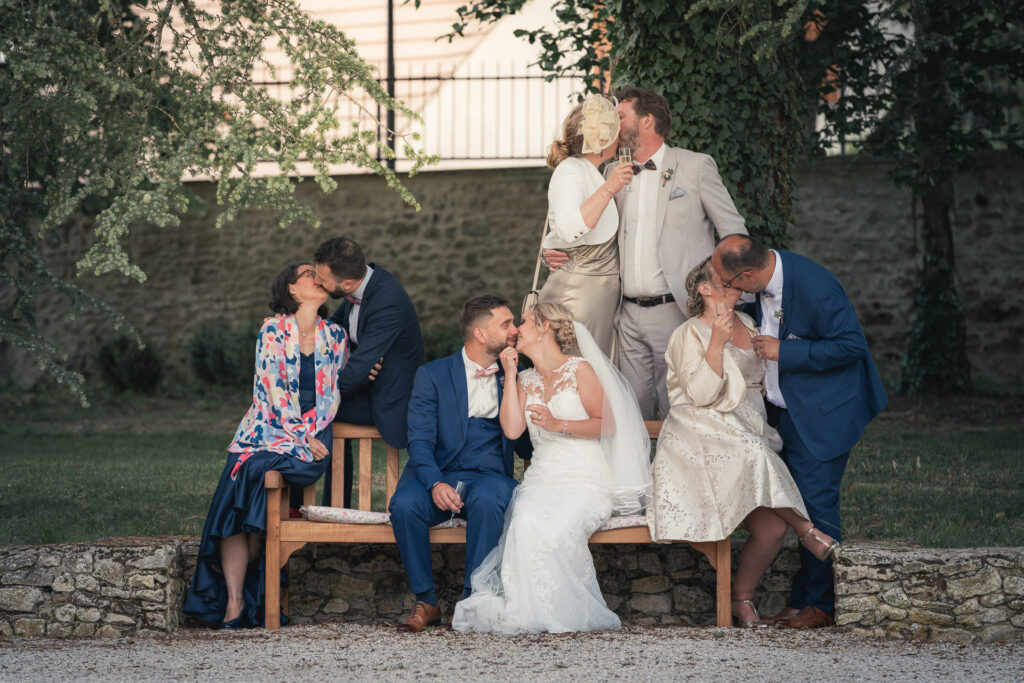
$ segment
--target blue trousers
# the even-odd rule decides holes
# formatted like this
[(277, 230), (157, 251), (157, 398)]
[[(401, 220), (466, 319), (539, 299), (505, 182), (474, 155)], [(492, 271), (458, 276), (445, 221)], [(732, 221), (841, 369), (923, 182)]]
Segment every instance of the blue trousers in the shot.
[[(451, 518), (451, 511), (437, 509), (431, 495), (416, 476), (408, 476), (401, 479), (390, 502), (391, 521), (403, 564), (413, 593), (423, 593), (435, 588), (429, 536), (429, 528)], [(501, 473), (470, 471), (449, 471), (443, 473), (445, 482), (454, 487), (459, 480), (467, 485), (463, 495), (464, 507), (458, 515), (467, 521), (467, 533), (464, 594), (468, 594), (471, 584), (471, 575), (485, 557), (497, 544), (503, 529), (505, 511), (517, 484), (515, 480)]]
[[(822, 461), (815, 457), (800, 439), (790, 414), (785, 410), (778, 410), (778, 419), (776, 427), (784, 443), (780, 456), (789, 469), (802, 496), (811, 521), (814, 526), (837, 540), (841, 541), (840, 510), (840, 485), (849, 457), (849, 451), (829, 461)], [(800, 568), (794, 577), (789, 605), (798, 609), (811, 605), (830, 615), (834, 613), (835, 605), (833, 562), (831, 558), (822, 562), (801, 545), (799, 549), (801, 560)]]

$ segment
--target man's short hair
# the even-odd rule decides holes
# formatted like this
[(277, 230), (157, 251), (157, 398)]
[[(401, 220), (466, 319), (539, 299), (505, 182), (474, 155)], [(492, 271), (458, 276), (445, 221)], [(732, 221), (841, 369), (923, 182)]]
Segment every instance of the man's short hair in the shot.
[(314, 258), (315, 263), (327, 265), (337, 280), (360, 280), (366, 275), (366, 262), (362, 251), (358, 244), (352, 240), (345, 237), (335, 237), (325, 241), (317, 247)]
[(722, 266), (731, 275), (750, 270), (762, 268), (769, 262), (769, 251), (760, 241), (748, 235), (734, 234), (727, 236), (730, 241), (727, 248), (722, 250), (720, 257)]
[(671, 114), (667, 100), (659, 94), (651, 90), (632, 86), (627, 86), (616, 90), (615, 95), (620, 102), (633, 101), (632, 105), (638, 117), (650, 114), (655, 118), (655, 130), (658, 135), (667, 140), (671, 131)]
[(480, 326), (480, 321), (485, 318), (489, 318), (493, 316), (492, 310), (502, 307), (510, 307), (509, 301), (499, 296), (493, 295), (479, 295), (471, 298), (463, 305), (459, 320), (460, 330), (465, 340), (469, 340), (472, 336), (473, 329)]

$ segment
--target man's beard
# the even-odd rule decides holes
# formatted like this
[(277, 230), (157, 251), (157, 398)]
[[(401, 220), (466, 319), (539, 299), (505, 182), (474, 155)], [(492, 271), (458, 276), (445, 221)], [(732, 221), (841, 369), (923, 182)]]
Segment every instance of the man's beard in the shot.
[(635, 125), (634, 127), (622, 129), (620, 132), (620, 146), (635, 151), (639, 136), (639, 132)]
[(497, 357), (507, 348), (515, 345), (515, 337), (507, 338), (504, 343), (496, 344), (488, 344), (486, 351), (488, 355)]

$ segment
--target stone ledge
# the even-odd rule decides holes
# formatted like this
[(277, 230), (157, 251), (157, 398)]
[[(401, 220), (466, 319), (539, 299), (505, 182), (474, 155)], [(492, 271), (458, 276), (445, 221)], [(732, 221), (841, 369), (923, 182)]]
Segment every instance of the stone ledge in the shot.
[(836, 563), (837, 625), (847, 630), (900, 639), (946, 641), (967, 643), (1005, 641), (1024, 642), (1024, 548), (924, 549), (882, 544), (858, 543), (845, 548)]
[[(98, 637), (143, 636), (172, 631), (182, 625), (196, 625), (181, 614), (182, 599), (194, 568), (198, 545), (197, 538), (134, 537), (83, 544), (0, 548), (0, 636)], [(1024, 641), (1024, 547), (940, 550), (854, 542), (845, 547), (836, 564), (837, 622), (840, 629), (893, 638), (969, 642)], [(290, 558), (291, 616), (295, 623), (341, 620), (369, 623), (398, 620), (412, 605), (397, 549), (393, 544), (309, 545)], [(604, 598), (627, 624), (714, 624), (714, 573), (703, 556), (685, 545), (591, 545)], [(763, 614), (775, 613), (785, 605), (799, 560), (792, 538), (762, 580), (754, 599)], [(439, 545), (432, 548), (439, 598), (447, 614), (462, 589), (464, 547)], [(741, 543), (733, 541), (733, 567)]]

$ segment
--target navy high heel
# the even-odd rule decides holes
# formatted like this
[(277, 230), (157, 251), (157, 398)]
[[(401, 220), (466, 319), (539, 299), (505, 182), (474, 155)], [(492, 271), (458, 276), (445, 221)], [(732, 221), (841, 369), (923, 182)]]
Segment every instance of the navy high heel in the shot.
[(225, 621), (221, 623), (217, 629), (220, 630), (228, 630), (243, 629), (241, 614), (237, 617), (229, 621)]

